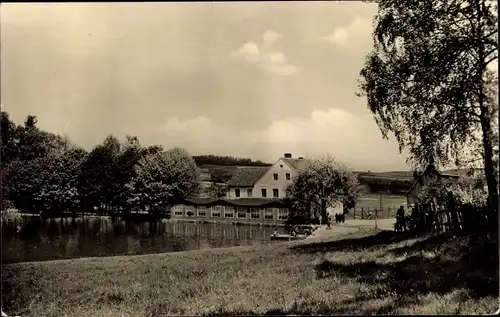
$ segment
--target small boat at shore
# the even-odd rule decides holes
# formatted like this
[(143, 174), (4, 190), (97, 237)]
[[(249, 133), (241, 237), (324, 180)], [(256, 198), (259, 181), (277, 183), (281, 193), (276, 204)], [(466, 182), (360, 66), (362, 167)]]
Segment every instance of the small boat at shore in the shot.
[(306, 236), (308, 235), (301, 234), (294, 236), (293, 236), (289, 234), (278, 234), (274, 235), (274, 234), (270, 236), (271, 240), (302, 240), (308, 237)]

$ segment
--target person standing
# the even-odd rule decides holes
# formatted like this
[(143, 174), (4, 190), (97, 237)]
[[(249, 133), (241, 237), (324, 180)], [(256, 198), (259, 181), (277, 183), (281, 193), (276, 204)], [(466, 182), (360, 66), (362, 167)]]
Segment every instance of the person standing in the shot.
[(404, 220), (405, 214), (404, 207), (402, 204), (397, 211), (396, 216), (396, 220), (398, 224), (398, 228), (401, 230), (405, 231), (406, 228)]

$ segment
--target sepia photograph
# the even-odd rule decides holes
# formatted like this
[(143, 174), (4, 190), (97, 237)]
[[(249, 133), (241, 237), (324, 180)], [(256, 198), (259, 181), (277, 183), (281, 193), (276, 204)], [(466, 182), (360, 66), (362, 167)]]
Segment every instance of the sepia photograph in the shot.
[(500, 311), (499, 252), (498, 4), (496, 0), (334, 1), (0, 3), (0, 103), (1, 317), (107, 317), (313, 315), (492, 315)]

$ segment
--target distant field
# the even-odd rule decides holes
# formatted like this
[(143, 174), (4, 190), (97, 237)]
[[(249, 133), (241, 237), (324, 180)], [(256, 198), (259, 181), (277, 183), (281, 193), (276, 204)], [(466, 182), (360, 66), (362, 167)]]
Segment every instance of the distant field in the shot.
[[(402, 195), (382, 195), (382, 211), (376, 215), (380, 218), (390, 218), (395, 217), (396, 210), (402, 205), (406, 208), (406, 196)], [(371, 211), (380, 209), (380, 194), (367, 194), (358, 200), (356, 207), (356, 218), (360, 218), (362, 214), (367, 215)]]

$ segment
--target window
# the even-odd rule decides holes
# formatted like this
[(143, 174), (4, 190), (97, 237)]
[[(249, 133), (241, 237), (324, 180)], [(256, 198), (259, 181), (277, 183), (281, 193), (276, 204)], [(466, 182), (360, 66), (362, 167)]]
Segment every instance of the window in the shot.
[(193, 206), (186, 206), (185, 211), (186, 209), (186, 215), (191, 217), (192, 216), (196, 215), (195, 214), (195, 207)]
[(264, 211), (264, 219), (267, 220), (273, 220), (273, 209), (275, 208), (265, 208)]
[(251, 211), (251, 219), (259, 219), (260, 217), (260, 210), (255, 208), (252, 208)]
[(285, 176), (286, 174), (286, 180), (290, 180), (291, 178), (291, 177), (290, 173), (286, 173)]
[(273, 173), (273, 176), (274, 180), (278, 180), (278, 173)]
[(252, 189), (247, 189), (247, 197), (251, 198), (252, 196)]
[(174, 208), (174, 215), (177, 216), (183, 216), (183, 205), (176, 205)]
[(279, 190), (277, 189), (273, 189), (273, 197), (275, 198), (279, 197)]
[(198, 206), (197, 210), (198, 216), (199, 217), (205, 217), (206, 215), (206, 208), (207, 210), (206, 206)]
[(278, 211), (278, 220), (287, 220), (288, 218), (288, 209), (286, 208), (280, 208)]
[(235, 208), (234, 207), (230, 207), (226, 206), (225, 208), (224, 206), (224, 218), (234, 218), (235, 210)]
[(240, 196), (240, 190), (241, 189), (237, 188), (235, 190), (235, 197), (239, 198)]
[(267, 197), (267, 190), (264, 188), (262, 189), (261, 190), (262, 197)]
[(240, 219), (246, 219), (247, 215), (246, 217), (247, 210), (249, 210), (249, 208), (238, 207), (237, 217)]
[(212, 206), (211, 209), (211, 216), (214, 217), (221, 217), (221, 213), (222, 207), (220, 206)]

